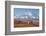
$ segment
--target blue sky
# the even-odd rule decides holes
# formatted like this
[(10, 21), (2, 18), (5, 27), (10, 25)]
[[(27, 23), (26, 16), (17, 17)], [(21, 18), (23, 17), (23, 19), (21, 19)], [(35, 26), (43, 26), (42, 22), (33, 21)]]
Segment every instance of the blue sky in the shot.
[(32, 16), (36, 16), (35, 17), (39, 16), (39, 9), (35, 9), (23, 8), (14, 8), (14, 16), (20, 16), (25, 14), (25, 12), (31, 12)]

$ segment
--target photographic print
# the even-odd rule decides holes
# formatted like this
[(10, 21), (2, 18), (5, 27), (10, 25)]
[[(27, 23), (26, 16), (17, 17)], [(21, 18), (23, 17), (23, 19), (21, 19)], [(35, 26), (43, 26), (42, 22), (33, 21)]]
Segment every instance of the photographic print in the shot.
[[(11, 31), (23, 31), (34, 30), (42, 30), (42, 25), (41, 27), (42, 23), (42, 7), (40, 6), (41, 7), (35, 6), (30, 6), (18, 5), (11, 5)], [(30, 28), (31, 28), (31, 29), (30, 30)], [(38, 28), (39, 28), (40, 29), (38, 29)], [(20, 29), (21, 29), (22, 30), (20, 30)]]
[(45, 6), (44, 3), (40, 3), (32, 2), (25, 2), (13, 1), (6, 1), (5, 4), (6, 2), (5, 7), (5, 29), (6, 27), (5, 32), (6, 35), (10, 35), (23, 34), (29, 34), (32, 33), (30, 34), (37, 33), (43, 33), (44, 31), (44, 9), (45, 11), (44, 6)]
[(39, 27), (39, 9), (35, 9), (27, 8), (14, 8), (14, 27)]

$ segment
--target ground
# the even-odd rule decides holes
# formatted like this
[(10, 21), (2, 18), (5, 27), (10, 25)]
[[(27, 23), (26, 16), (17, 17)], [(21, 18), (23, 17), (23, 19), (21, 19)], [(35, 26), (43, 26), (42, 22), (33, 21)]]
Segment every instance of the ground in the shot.
[(39, 26), (39, 22), (33, 21), (35, 22), (31, 21), (26, 22), (18, 21), (14, 21), (14, 27), (38, 27)]

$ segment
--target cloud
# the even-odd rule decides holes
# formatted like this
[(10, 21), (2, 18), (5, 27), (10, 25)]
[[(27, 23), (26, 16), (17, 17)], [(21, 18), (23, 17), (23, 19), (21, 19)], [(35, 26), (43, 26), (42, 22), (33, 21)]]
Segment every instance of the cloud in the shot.
[(39, 17), (32, 16), (33, 19), (39, 19)]
[(28, 16), (32, 16), (32, 13), (31, 12), (27, 13), (30, 15)]
[(33, 16), (32, 16), (33, 19), (37, 18)]
[(24, 18), (29, 18), (27, 16)]
[(25, 12), (25, 15), (32, 16), (32, 13), (30, 12)]

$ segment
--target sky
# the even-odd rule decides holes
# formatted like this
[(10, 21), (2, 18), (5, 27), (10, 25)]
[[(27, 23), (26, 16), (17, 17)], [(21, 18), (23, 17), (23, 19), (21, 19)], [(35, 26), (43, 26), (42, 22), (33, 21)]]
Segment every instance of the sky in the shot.
[(25, 14), (26, 11), (28, 13), (29, 12), (33, 15), (31, 16), (35, 16), (35, 17), (39, 16), (39, 9), (35, 9), (23, 8), (14, 8), (14, 16), (20, 16)]

